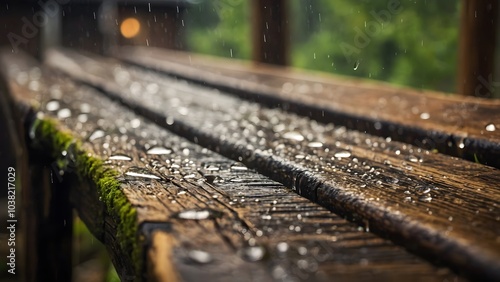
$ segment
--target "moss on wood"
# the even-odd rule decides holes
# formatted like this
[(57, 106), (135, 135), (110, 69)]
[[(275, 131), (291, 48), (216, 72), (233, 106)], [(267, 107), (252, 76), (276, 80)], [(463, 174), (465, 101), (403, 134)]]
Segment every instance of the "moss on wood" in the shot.
[(142, 267), (142, 262), (140, 262), (141, 254), (137, 241), (137, 233), (138, 229), (136, 209), (131, 205), (121, 188), (121, 183), (117, 180), (118, 172), (112, 169), (105, 167), (102, 160), (88, 151), (84, 150), (82, 145), (78, 138), (75, 138), (71, 132), (63, 129), (57, 120), (46, 118), (35, 120), (32, 130), (33, 145), (48, 152), (54, 157), (59, 168), (64, 171), (71, 171), (77, 174), (80, 179), (90, 179), (96, 186), (98, 190), (99, 199), (103, 202), (108, 212), (116, 221), (117, 225), (116, 236), (123, 251), (131, 256), (137, 275)]

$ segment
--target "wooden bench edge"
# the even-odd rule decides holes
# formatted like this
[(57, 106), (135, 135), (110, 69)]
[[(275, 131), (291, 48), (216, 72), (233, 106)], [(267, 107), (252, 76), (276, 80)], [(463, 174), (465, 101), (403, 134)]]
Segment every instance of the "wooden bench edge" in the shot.
[[(117, 179), (118, 172), (104, 166), (103, 160), (95, 156), (89, 151), (84, 149), (82, 143), (67, 129), (62, 126), (57, 120), (50, 118), (37, 116), (29, 127), (30, 136), (32, 139), (32, 146), (38, 149), (45, 149), (49, 148), (59, 167), (63, 171), (74, 172), (80, 181), (83, 179), (89, 179), (91, 183), (95, 185), (99, 198), (103, 203), (107, 213), (114, 219), (117, 224), (115, 235), (121, 249), (120, 253), (130, 256), (130, 258), (134, 265), (129, 266), (135, 270), (135, 276), (132, 280), (138, 280), (142, 271), (144, 267), (142, 259), (142, 249), (138, 239), (139, 230), (137, 222), (137, 211), (129, 202), (126, 196), (120, 188), (121, 184)], [(91, 230), (91, 232), (99, 238), (104, 238), (103, 234), (106, 228), (103, 224), (102, 230)], [(125, 274), (118, 271), (119, 275), (127, 281), (133, 277), (122, 277)], [(60, 154), (65, 151), (67, 156)]]

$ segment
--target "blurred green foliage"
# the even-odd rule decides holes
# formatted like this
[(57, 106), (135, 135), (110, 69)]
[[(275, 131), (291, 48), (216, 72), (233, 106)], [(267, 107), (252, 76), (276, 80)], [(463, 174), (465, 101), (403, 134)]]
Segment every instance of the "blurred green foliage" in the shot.
[[(459, 0), (440, 1), (418, 0), (290, 0), (291, 48), (291, 64), (296, 67), (317, 70), (339, 74), (381, 80), (417, 88), (434, 89), (447, 92), (455, 92), (459, 22)], [(188, 10), (186, 22), (188, 44), (192, 51), (219, 56), (249, 59), (251, 55), (251, 33), (249, 0), (211, 0), (195, 5)]]
[[(98, 282), (119, 282), (120, 279), (112, 263), (105, 246), (93, 236), (79, 217), (75, 215), (73, 225), (73, 261), (74, 265), (73, 274), (73, 281), (88, 281), (90, 280)], [(83, 267), (93, 261), (93, 267)]]

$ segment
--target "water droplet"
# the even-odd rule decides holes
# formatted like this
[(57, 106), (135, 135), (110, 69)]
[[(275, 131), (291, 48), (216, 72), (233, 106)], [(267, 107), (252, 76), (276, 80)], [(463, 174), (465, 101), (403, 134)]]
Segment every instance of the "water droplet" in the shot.
[(105, 132), (102, 130), (98, 130), (94, 131), (91, 135), (90, 134), (89, 141), (93, 141), (99, 138), (101, 138), (105, 136)]
[(294, 86), (293, 84), (289, 82), (285, 82), (282, 86), (282, 92), (285, 93), (290, 93), (294, 90)]
[(164, 155), (171, 154), (172, 152), (172, 150), (162, 147), (153, 147), (147, 151), (147, 154), (152, 155)]
[(303, 256), (307, 254), (308, 252), (307, 248), (303, 246), (301, 246), (297, 248), (298, 253)]
[(213, 261), (213, 259), (212, 255), (207, 252), (199, 250), (192, 250), (188, 252), (188, 257), (190, 260), (191, 261), (200, 264), (207, 264)]
[(193, 220), (202, 220), (214, 218), (219, 216), (218, 212), (216, 212), (210, 209), (201, 209), (199, 210), (186, 210), (181, 212), (176, 215), (176, 217), (180, 219)]
[(187, 179), (192, 179), (196, 178), (196, 175), (194, 174), (190, 174), (186, 175), (182, 178)]
[(140, 126), (141, 122), (139, 119), (134, 119), (130, 121), (130, 124), (132, 128), (138, 128)]
[(429, 185), (419, 185), (415, 187), (415, 191), (420, 194), (428, 194), (431, 190), (431, 188), (435, 188), (433, 186)]
[(39, 91), (40, 89), (40, 82), (35, 80), (34, 81), (30, 81), (28, 85), (29, 89), (33, 91)]
[(134, 172), (128, 171), (130, 172), (126, 172), (125, 175), (135, 177), (145, 178), (150, 179), (159, 179), (161, 178), (157, 176), (152, 174), (142, 173)]
[(360, 60), (356, 60), (355, 64), (354, 62), (353, 70), (355, 71), (359, 68), (360, 62)]
[(89, 104), (85, 103), (83, 103), (80, 105), (80, 109), (81, 113), (90, 113), (91, 108)]
[(27, 73), (22, 71), (18, 73), (16, 77), (16, 82), (22, 85), (24, 85), (28, 82), (29, 78)]
[(291, 131), (293, 132), (288, 132), (284, 134), (283, 133), (283, 138), (296, 141), (300, 141), (299, 142), (304, 140), (304, 136), (302, 136), (299, 132)]
[(57, 114), (57, 117), (60, 119), (65, 119), (71, 117), (71, 110), (66, 108), (59, 110)]
[(133, 158), (123, 155), (113, 155), (109, 157), (109, 160), (126, 161), (131, 161), (132, 159)]
[(222, 178), (220, 176), (216, 175), (204, 175), (204, 179), (205, 178), (207, 183), (212, 184), (216, 183), (220, 183), (224, 182)]
[(307, 146), (311, 148), (319, 148), (323, 147), (323, 144), (320, 142), (310, 142)]
[(167, 125), (173, 125), (174, 123), (174, 118), (171, 116), (170, 116), (166, 118), (166, 121)]
[(279, 252), (283, 253), (288, 251), (289, 247), (288, 243), (284, 242), (281, 242), (277, 244), (276, 248), (278, 251)]
[(86, 114), (80, 114), (79, 116), (78, 114), (77, 120), (82, 123), (84, 123), (88, 121), (88, 115)]
[(189, 109), (185, 107), (179, 107), (177, 111), (178, 111), (178, 113), (184, 116), (187, 116), (189, 113)]
[(219, 171), (220, 169), (218, 166), (214, 165), (210, 165), (206, 167), (205, 166), (205, 170), (210, 171)]
[(243, 248), (240, 252), (240, 253), (243, 259), (252, 262), (261, 261), (264, 257), (266, 252), (264, 248), (261, 246), (251, 246)]
[(386, 177), (385, 180), (387, 183), (392, 184), (397, 184), (399, 181), (399, 179), (391, 177)]
[(419, 162), (419, 158), (418, 158), (415, 156), (411, 155), (407, 157), (407, 159), (408, 161), (416, 163)]
[(51, 101), (46, 104), (46, 110), (51, 111), (55, 111), (59, 109), (60, 107), (60, 103), (57, 101)]
[(351, 155), (351, 153), (347, 151), (341, 151), (334, 154), (335, 159), (336, 158), (349, 158)]
[(463, 139), (461, 139), (458, 144), (458, 146), (460, 149), (464, 149), (465, 148), (465, 144)]
[(156, 94), (159, 90), (159, 88), (158, 84), (154, 83), (150, 83), (152, 84), (148, 84), (146, 88), (147, 91), (152, 94)]
[(426, 120), (430, 119), (430, 114), (426, 112), (424, 112), (420, 114), (420, 118), (424, 120)]
[[(278, 265), (273, 269), (272, 274), (273, 278), (277, 280), (281, 280), (285, 281), (286, 279), (287, 274), (284, 268)], [(295, 280), (290, 280), (293, 281)]]
[(422, 202), (425, 202), (430, 203), (432, 201), (432, 197), (428, 195), (422, 195), (424, 196), (420, 196), (418, 200)]
[(491, 123), (487, 125), (486, 124), (485, 130), (486, 128), (486, 131), (492, 132), (496, 130), (496, 128), (495, 124)]
[(231, 166), (231, 170), (236, 171), (245, 171), (249, 169), (245, 166), (239, 163), (236, 163)]

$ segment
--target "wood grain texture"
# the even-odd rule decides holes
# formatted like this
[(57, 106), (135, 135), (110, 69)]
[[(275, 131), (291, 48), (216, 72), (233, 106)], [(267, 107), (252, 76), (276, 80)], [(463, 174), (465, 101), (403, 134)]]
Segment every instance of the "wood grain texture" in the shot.
[[(331, 124), (324, 124), (276, 109), (271, 109), (227, 95), (219, 90), (200, 86), (142, 69), (123, 65), (114, 60), (80, 55), (66, 55), (54, 54), (51, 64), (78, 80), (103, 90), (111, 97), (160, 125), (201, 145), (212, 149), (230, 158), (239, 160), (269, 177), (290, 187), (298, 193), (332, 210), (366, 223), (372, 229), (401, 241), (408, 247), (431, 256), (472, 277), (476, 275), (496, 280), (500, 268), (500, 257), (498, 235), (500, 231), (499, 192), (500, 174), (497, 169), (432, 152), (406, 144), (362, 133)], [(154, 84), (155, 91), (146, 90)]]
[(175, 239), (169, 234), (160, 230), (161, 231), (155, 231), (151, 236), (151, 247), (147, 251), (147, 255), (148, 277), (151, 277), (153, 281), (157, 281), (174, 282), (179, 281), (177, 271), (172, 263), (172, 259), (173, 251), (172, 249), (175, 244)]
[[(117, 219), (111, 216), (96, 191), (92, 181), (73, 178), (76, 182), (72, 187), (72, 201), (89, 228), (108, 248), (123, 280), (144, 279), (163, 281), (174, 276), (186, 281), (269, 281), (278, 280), (301, 281), (328, 281), (333, 277), (341, 281), (399, 280), (420, 281), (458, 279), (448, 269), (434, 266), (409, 253), (402, 248), (365, 230), (367, 228), (347, 221), (240, 163), (217, 154), (163, 129), (91, 88), (73, 82), (69, 79), (10, 55), (0, 57), (5, 66), (9, 66), (9, 78), (19, 102), (39, 104), (38, 109), (48, 117), (58, 118), (62, 129), (71, 129), (76, 138), (82, 140), (85, 151), (105, 160), (107, 167), (117, 171), (122, 190), (137, 211), (138, 237), (144, 248), (144, 260), (148, 262), (143, 269), (145, 277), (133, 272), (131, 254), (123, 252), (116, 234)], [(175, 85), (171, 88), (162, 86), (163, 91), (176, 91)]]
[(119, 58), (131, 63), (158, 70), (177, 77), (226, 91), (248, 100), (255, 101), (267, 106), (278, 107), (322, 122), (333, 123), (357, 130), (418, 146), (428, 150), (437, 149), (439, 152), (500, 168), (500, 101), (451, 96), (440, 93), (398, 87), (376, 82), (284, 68), (244, 63), (233, 60), (218, 59), (194, 54), (153, 49), (125, 48), (113, 53)]

